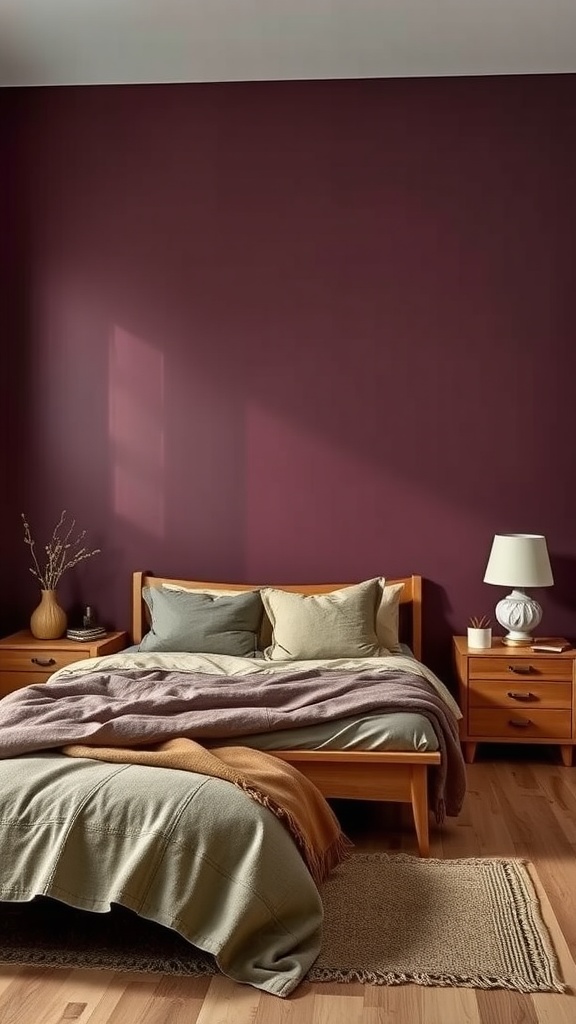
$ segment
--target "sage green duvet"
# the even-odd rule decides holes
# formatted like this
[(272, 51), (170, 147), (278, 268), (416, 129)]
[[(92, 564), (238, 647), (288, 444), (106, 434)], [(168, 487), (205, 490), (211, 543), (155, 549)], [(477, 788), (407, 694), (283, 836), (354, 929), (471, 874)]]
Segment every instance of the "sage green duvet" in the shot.
[(180, 933), (193, 944), (215, 955), (221, 970), (232, 979), (284, 997), (296, 987), (320, 951), (323, 910), (319, 893), (292, 839), (273, 814), (228, 782), (188, 772), (129, 764), (118, 765), (89, 760), (75, 760), (53, 751), (0, 760), (0, 901), (28, 901), (41, 894), (85, 910), (105, 913), (114, 902)]

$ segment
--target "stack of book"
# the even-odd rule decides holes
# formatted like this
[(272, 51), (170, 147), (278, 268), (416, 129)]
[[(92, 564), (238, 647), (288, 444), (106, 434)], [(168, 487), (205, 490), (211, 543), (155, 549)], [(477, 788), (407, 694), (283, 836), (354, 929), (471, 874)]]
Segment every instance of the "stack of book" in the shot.
[(571, 649), (571, 644), (566, 638), (560, 637), (543, 637), (534, 639), (530, 649), (536, 652), (544, 652), (561, 653), (567, 650)]
[(71, 628), (67, 629), (66, 634), (67, 639), (68, 639), (80, 642), (93, 642), (105, 638), (107, 634), (105, 628), (101, 626), (97, 626), (89, 628)]

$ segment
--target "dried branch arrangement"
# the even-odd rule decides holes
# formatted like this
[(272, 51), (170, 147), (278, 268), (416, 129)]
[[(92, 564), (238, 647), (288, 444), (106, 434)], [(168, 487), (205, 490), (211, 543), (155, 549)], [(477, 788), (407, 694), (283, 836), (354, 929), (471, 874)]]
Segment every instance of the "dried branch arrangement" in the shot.
[(32, 536), (30, 526), (24, 513), (21, 514), (24, 528), (24, 541), (30, 548), (33, 565), (29, 569), (39, 582), (42, 590), (54, 590), (65, 572), (77, 565), (78, 563), (99, 553), (100, 549), (89, 550), (85, 544), (86, 530), (74, 535), (76, 524), (75, 518), (68, 524), (67, 520), (68, 512), (63, 510), (54, 529), (50, 540), (44, 549), (45, 553), (45, 560), (42, 567), (36, 553), (36, 544)]

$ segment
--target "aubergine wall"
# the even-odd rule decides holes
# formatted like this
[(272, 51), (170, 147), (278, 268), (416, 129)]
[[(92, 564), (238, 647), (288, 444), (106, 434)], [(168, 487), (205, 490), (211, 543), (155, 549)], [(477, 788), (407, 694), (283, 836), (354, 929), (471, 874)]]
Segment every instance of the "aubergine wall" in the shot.
[(4, 633), (20, 626), (22, 621), (15, 589), (21, 574), (18, 518), (19, 504), (26, 459), (23, 430), (28, 414), (26, 396), (26, 376), (24, 368), (26, 333), (26, 299), (22, 277), (23, 253), (26, 242), (23, 226), (19, 221), (18, 138), (20, 122), (17, 96), (9, 90), (0, 90), (0, 384), (0, 565), (6, 585), (0, 592), (0, 628)]
[(26, 284), (27, 303), (12, 315), (7, 346), (27, 364), (23, 420), (12, 504), (3, 511), (2, 531), (14, 549), (14, 608), (24, 623), (37, 599), (17, 516), (25, 509), (40, 540), (65, 507), (103, 553), (71, 572), (61, 593), (71, 609), (87, 601), (116, 626), (128, 626), (130, 573), (136, 568), (213, 580), (305, 582), (421, 572), (426, 579), (425, 652), (433, 665), (447, 661), (451, 632), (463, 630), (469, 615), (490, 612), (504, 591), (481, 583), (493, 532), (543, 532), (548, 538), (557, 586), (539, 595), (545, 608), (544, 632), (576, 635), (575, 417), (576, 325), (575, 251), (576, 76), (561, 76), (33, 89), (8, 93), (18, 114), (16, 206), (21, 220), (17, 271)]
[[(12, 316), (8, 306), (10, 286), (10, 274), (13, 263), (13, 255), (10, 248), (9, 225), (9, 172), (10, 164), (8, 158), (13, 141), (9, 138), (10, 132), (9, 119), (11, 111), (6, 102), (6, 94), (0, 94), (0, 196), (0, 337), (4, 351), (8, 348), (7, 344), (12, 322)], [(9, 374), (3, 371), (0, 375), (0, 483), (3, 493), (0, 502), (2, 525), (0, 532), (0, 562), (5, 568), (5, 572), (10, 573), (10, 552), (13, 546), (6, 535), (10, 529), (13, 512), (10, 502), (10, 489), (8, 485), (12, 471), (12, 457), (9, 432), (9, 416), (7, 408), (7, 402), (10, 391)], [(7, 610), (1, 598), (0, 616), (4, 616)]]

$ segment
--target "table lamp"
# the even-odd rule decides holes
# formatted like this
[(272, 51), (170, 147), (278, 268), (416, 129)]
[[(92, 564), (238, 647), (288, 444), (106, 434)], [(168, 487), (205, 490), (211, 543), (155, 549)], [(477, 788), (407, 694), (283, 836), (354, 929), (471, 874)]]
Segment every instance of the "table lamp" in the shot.
[(539, 603), (525, 592), (525, 588), (552, 586), (554, 582), (545, 537), (541, 535), (525, 534), (502, 534), (494, 537), (483, 581), (493, 585), (512, 587), (512, 591), (496, 605), (495, 613), (497, 621), (507, 632), (503, 639), (503, 643), (515, 646), (531, 645), (534, 641), (531, 633), (539, 624), (542, 617), (542, 609)]

